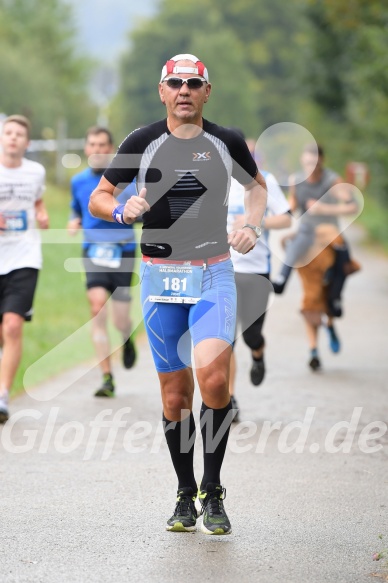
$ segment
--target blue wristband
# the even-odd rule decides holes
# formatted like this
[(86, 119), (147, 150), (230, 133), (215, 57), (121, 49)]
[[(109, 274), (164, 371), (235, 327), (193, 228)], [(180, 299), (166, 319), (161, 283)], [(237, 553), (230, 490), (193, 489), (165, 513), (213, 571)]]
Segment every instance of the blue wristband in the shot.
[(125, 223), (123, 214), (125, 205), (123, 204), (121, 204), (119, 205), (113, 209), (112, 214), (113, 220), (120, 224), (128, 224), (126, 223)]

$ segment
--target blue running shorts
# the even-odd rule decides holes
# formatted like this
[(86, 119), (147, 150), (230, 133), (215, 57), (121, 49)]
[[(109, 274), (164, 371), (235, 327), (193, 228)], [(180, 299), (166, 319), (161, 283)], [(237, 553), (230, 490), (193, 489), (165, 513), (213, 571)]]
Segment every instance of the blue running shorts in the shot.
[(196, 304), (174, 304), (154, 302), (149, 302), (149, 284), (147, 273), (150, 269), (146, 262), (141, 261), (141, 298), (144, 322), (156, 369), (159, 373), (171, 372), (183, 369), (191, 365), (191, 345), (195, 346), (203, 340), (211, 338), (221, 339), (233, 346), (235, 334), (237, 300), (233, 265), (230, 259), (222, 262), (207, 266), (203, 275), (201, 300)]

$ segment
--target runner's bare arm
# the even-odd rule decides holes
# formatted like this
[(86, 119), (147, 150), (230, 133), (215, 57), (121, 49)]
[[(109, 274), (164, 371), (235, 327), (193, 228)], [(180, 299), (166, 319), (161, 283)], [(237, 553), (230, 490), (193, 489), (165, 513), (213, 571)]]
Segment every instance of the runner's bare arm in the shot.
[(48, 229), (49, 227), (49, 216), (44, 203), (42, 199), (40, 199), (35, 202), (35, 212), (36, 220), (40, 229)]
[[(104, 177), (102, 177), (97, 187), (91, 194), (89, 202), (89, 210), (92, 215), (108, 221), (113, 222), (112, 211), (118, 206), (116, 197), (122, 190), (114, 186)], [(126, 224), (131, 224), (140, 216), (145, 212), (149, 211), (150, 207), (145, 199), (147, 189), (143, 188), (140, 192), (138, 196), (133, 196), (128, 199), (124, 208), (124, 220)]]
[(289, 179), (288, 201), (288, 202), (290, 206), (290, 210), (292, 214), (296, 212), (298, 208), (298, 204), (296, 196), (295, 181), (295, 177), (293, 174)]
[(107, 180), (104, 176), (102, 176), (98, 185), (91, 195), (88, 208), (90, 213), (94, 216), (108, 221), (113, 222), (112, 212), (118, 204), (115, 195), (117, 196), (121, 191)]

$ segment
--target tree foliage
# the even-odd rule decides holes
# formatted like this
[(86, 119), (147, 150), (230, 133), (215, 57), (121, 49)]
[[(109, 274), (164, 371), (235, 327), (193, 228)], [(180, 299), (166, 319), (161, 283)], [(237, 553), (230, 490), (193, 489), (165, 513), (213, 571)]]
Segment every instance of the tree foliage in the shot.
[(173, 54), (192, 51), (206, 62), (213, 85), (213, 93), (205, 110), (205, 116), (224, 125), (240, 126), (250, 136), (258, 136), (263, 129), (282, 121), (294, 121), (304, 126), (326, 147), (329, 163), (343, 173), (345, 161), (358, 160), (369, 163), (372, 179), (369, 192), (387, 202), (388, 178), (386, 163), (388, 156), (388, 142), (385, 136), (385, 127), (388, 114), (388, 53), (387, 49), (388, 5), (380, 0), (292, 0), (286, 3), (281, 0), (237, 0), (231, 3), (220, 0), (161, 0), (157, 14), (137, 28), (130, 37), (128, 50), (121, 64), (121, 88), (114, 110), (117, 130), (126, 133), (135, 127), (155, 120), (165, 115), (156, 90), (162, 64)]
[(222, 125), (238, 126), (251, 135), (255, 135), (276, 121), (292, 117), (292, 89), (295, 84), (295, 71), (298, 66), (292, 47), (296, 45), (295, 37), (300, 30), (296, 10), (292, 11), (279, 0), (261, 0), (258, 7), (257, 0), (241, 0), (235, 3), (226, 3), (220, 0), (186, 0), (182, 3), (175, 0), (163, 0), (157, 15), (139, 27), (130, 37), (130, 48), (122, 61), (120, 98), (116, 110), (117, 126), (124, 124), (128, 129), (150, 122), (164, 115), (157, 92), (157, 85), (163, 63), (174, 54), (189, 52), (197, 55), (206, 63), (213, 86), (213, 94), (206, 107), (205, 116)]
[(31, 119), (35, 136), (39, 136), (43, 127), (55, 127), (59, 118), (66, 119), (70, 133), (74, 135), (82, 135), (86, 125), (95, 120), (95, 111), (87, 94), (88, 62), (76, 55), (75, 48), (76, 31), (73, 25), (70, 8), (61, 0), (0, 0), (0, 77), (1, 81), (0, 104), (0, 111), (7, 113), (23, 113)]
[[(377, 0), (353, 0), (350, 6), (347, 0), (321, 0), (312, 2), (307, 6), (306, 13), (312, 28), (309, 41), (312, 52), (311, 64), (308, 75), (310, 94), (321, 109), (320, 125), (330, 118), (341, 122), (343, 149), (348, 152), (350, 143), (352, 156), (370, 164), (372, 180), (370, 189), (375, 196), (388, 207), (388, 175), (387, 171), (388, 147), (385, 128), (388, 117), (388, 5)], [(333, 138), (337, 138), (333, 130)]]

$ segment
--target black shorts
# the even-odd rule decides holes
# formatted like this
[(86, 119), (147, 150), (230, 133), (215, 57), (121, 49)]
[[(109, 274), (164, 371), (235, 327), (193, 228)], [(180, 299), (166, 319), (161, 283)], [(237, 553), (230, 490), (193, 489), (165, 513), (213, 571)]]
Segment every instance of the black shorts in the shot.
[(33, 300), (38, 278), (39, 269), (31, 268), (22, 268), (10, 272), (4, 275), (0, 275), (0, 323), (4, 313), (10, 312), (18, 314), (23, 317), (26, 321), (31, 321), (33, 310)]
[(115, 268), (103, 267), (95, 265), (87, 255), (87, 250), (83, 250), (83, 262), (86, 274), (86, 285), (87, 289), (101, 287), (107, 290), (112, 296), (113, 300), (128, 302), (131, 300), (130, 291), (131, 282), (134, 268), (135, 256), (135, 251), (123, 251), (122, 256), (121, 264), (119, 268)]

